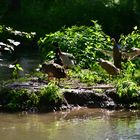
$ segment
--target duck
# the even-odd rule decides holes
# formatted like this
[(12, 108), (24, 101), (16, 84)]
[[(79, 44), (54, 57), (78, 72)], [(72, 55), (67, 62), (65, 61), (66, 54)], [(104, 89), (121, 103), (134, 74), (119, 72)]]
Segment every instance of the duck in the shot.
[[(114, 38), (110, 39), (113, 41), (111, 42), (115, 42), (113, 44), (115, 45), (116, 44), (119, 50), (119, 52), (121, 56), (121, 61), (126, 62), (130, 60), (133, 60), (140, 56), (140, 48), (133, 47), (129, 50), (123, 49), (125, 50), (121, 50), (120, 47), (120, 45), (116, 43), (115, 39)], [(111, 51), (100, 49), (99, 48), (97, 49), (96, 50), (101, 52), (110, 57), (113, 57), (113, 52)], [(115, 56), (115, 52), (114, 50), (114, 54)], [(120, 55), (119, 58), (120, 60)]]
[(63, 61), (58, 52), (55, 53), (55, 57), (53, 61), (53, 62), (62, 66), (64, 66)]
[(122, 60), (122, 54), (120, 49), (120, 45), (118, 44), (117, 43), (114, 37), (113, 39), (112, 37), (111, 41), (113, 45), (113, 61), (115, 66), (120, 69), (122, 68), (121, 64)]
[(99, 65), (110, 75), (118, 75), (120, 73), (120, 69), (118, 68), (113, 64), (109, 61), (105, 60), (101, 58), (99, 60)]
[(66, 68), (70, 68), (74, 66), (75, 64), (75, 58), (72, 54), (63, 52), (61, 50), (59, 46), (58, 48), (58, 44), (59, 43), (55, 42), (53, 44), (55, 48), (55, 50), (56, 56), (60, 56), (60, 57), (62, 60), (64, 67), (64, 68), (68, 69)]
[(59, 83), (61, 78), (66, 78), (67, 75), (64, 68), (60, 65), (55, 63), (43, 63), (41, 67), (40, 71), (46, 74), (48, 74), (48, 81), (49, 81), (53, 78), (57, 78), (59, 81)]
[(139, 56), (140, 56), (140, 49), (138, 48), (133, 47), (128, 51), (130, 52), (123, 52), (122, 55), (122, 59), (125, 60), (130, 61), (128, 60), (133, 60)]

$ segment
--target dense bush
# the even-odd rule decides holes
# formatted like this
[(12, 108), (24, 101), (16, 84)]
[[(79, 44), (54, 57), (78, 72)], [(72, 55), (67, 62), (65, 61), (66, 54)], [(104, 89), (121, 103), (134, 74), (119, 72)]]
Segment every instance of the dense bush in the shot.
[(131, 47), (140, 48), (140, 42), (139, 44), (140, 40), (140, 28), (139, 30), (137, 26), (135, 26), (133, 31), (127, 35), (121, 35), (120, 40), (121, 45), (124, 46), (129, 52), (129, 49), (133, 48)]
[[(135, 26), (133, 31), (127, 35), (121, 35), (119, 42), (120, 42), (122, 49), (125, 49), (127, 53), (131, 52), (131, 48), (134, 47), (135, 48), (139, 48), (140, 50), (140, 29), (136, 26)], [(139, 69), (140, 67), (140, 60), (138, 56), (137, 59), (136, 57), (133, 61), (132, 59), (132, 63), (134, 63), (135, 64), (137, 69)]]
[(7, 110), (13, 111), (24, 110), (28, 109), (33, 106), (36, 106), (37, 105), (39, 100), (37, 95), (36, 94), (32, 92), (27, 90), (28, 89), (19, 89), (21, 90), (17, 89), (13, 90), (4, 89), (0, 91), (0, 95), (1, 99), (0, 101), (3, 108)]
[(139, 96), (140, 92), (140, 87), (138, 87), (136, 83), (129, 79), (130, 80), (126, 80), (125, 77), (123, 80), (119, 80), (117, 84), (117, 92), (119, 95), (119, 96), (123, 98), (124, 97), (128, 98), (125, 100), (130, 99), (133, 97), (135, 97)]
[(45, 59), (48, 59), (52, 58), (53, 53), (51, 52), (54, 50), (54, 46), (52, 46), (53, 41), (54, 42), (58, 42), (60, 47), (62, 51), (71, 53), (75, 56), (77, 64), (84, 68), (91, 68), (94, 63), (95, 63), (96, 59), (97, 59), (105, 56), (97, 49), (110, 49), (111, 44), (110, 43), (110, 37), (105, 34), (102, 30), (101, 26), (95, 21), (91, 21), (93, 22), (93, 26), (73, 26), (70, 28), (62, 28), (61, 30), (54, 33), (46, 34), (46, 36), (45, 37), (40, 39), (39, 42), (39, 46)]
[(49, 85), (47, 87), (43, 87), (40, 92), (40, 96), (41, 104), (43, 101), (45, 105), (45, 102), (55, 101), (56, 102), (60, 99), (62, 99), (62, 95), (60, 91), (60, 89), (55, 83), (51, 82), (47, 84)]

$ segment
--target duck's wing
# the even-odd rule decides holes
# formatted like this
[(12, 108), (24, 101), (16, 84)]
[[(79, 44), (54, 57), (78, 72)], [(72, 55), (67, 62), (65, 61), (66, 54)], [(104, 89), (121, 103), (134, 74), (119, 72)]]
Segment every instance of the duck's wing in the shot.
[(75, 58), (72, 54), (68, 53), (64, 53), (63, 51), (62, 55), (64, 55), (68, 57), (70, 59), (75, 59)]
[(122, 57), (123, 59), (132, 60), (139, 56), (140, 56), (140, 49), (138, 48), (133, 48), (132, 47), (131, 52), (122, 52)]

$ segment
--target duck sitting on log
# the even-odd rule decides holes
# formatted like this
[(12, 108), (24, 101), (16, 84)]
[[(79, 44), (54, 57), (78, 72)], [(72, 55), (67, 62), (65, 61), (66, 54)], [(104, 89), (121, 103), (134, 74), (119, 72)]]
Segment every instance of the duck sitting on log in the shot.
[(57, 57), (59, 55), (62, 60), (64, 67), (65, 68), (70, 68), (75, 65), (75, 58), (72, 54), (63, 52), (61, 50), (58, 46), (58, 44), (59, 43), (55, 42), (53, 44), (55, 48), (55, 52)]

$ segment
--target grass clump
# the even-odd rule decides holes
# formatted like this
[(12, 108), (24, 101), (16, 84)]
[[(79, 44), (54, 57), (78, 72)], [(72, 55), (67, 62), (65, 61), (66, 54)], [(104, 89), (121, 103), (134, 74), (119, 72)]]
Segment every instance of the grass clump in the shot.
[(60, 92), (60, 88), (53, 82), (49, 82), (47, 86), (48, 87), (43, 87), (40, 92), (40, 98), (41, 98), (46, 102), (47, 101), (48, 102), (55, 101), (56, 102), (60, 99), (62, 99), (62, 93)]

